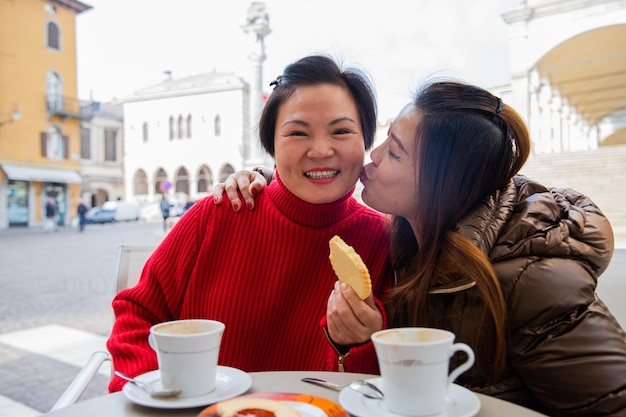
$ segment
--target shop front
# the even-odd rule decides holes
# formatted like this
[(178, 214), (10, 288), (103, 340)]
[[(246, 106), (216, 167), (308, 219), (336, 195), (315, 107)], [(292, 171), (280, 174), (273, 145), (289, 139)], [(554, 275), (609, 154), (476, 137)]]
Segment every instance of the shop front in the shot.
[(60, 226), (71, 224), (71, 203), (80, 193), (81, 176), (75, 170), (69, 170), (23, 166), (4, 164), (1, 167), (5, 177), (0, 183), (3, 190), (2, 194), (4, 198), (0, 200), (2, 204), (0, 211), (0, 228), (34, 226), (42, 226), (46, 219), (46, 204), (51, 203), (54, 208), (54, 222)]

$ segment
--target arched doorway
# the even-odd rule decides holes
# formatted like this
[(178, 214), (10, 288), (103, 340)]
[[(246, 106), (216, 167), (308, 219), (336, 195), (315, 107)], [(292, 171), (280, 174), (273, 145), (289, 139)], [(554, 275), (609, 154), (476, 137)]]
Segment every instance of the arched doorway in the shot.
[(203, 197), (209, 194), (213, 191), (213, 177), (210, 168), (203, 164), (199, 169), (197, 177), (198, 178), (197, 183), (197, 192), (199, 198)]
[(91, 207), (98, 207), (102, 206), (105, 202), (109, 200), (109, 196), (106, 190), (102, 189), (97, 189), (91, 196)]
[(224, 182), (229, 175), (234, 173), (235, 171), (232, 165), (229, 164), (225, 164), (222, 168), (220, 172), (219, 178), (219, 182)]
[(188, 171), (184, 167), (180, 167), (175, 175), (175, 191), (178, 195), (178, 193), (182, 193), (189, 196), (189, 180)]
[(167, 181), (167, 175), (164, 169), (163, 168), (159, 168), (156, 172), (155, 176), (154, 185), (154, 193), (155, 195), (160, 194), (163, 192), (161, 188), (161, 183)]
[(133, 180), (133, 194), (135, 197), (140, 196), (146, 196), (148, 193), (148, 185), (147, 174), (142, 170), (140, 169), (135, 172)]

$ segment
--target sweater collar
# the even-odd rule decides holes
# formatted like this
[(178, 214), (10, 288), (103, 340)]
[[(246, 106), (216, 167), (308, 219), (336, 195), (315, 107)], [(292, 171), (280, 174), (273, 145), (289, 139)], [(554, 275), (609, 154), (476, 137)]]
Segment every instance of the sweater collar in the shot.
[(293, 222), (309, 227), (327, 227), (337, 223), (355, 211), (355, 200), (351, 198), (354, 188), (354, 186), (350, 192), (334, 202), (322, 204), (314, 204), (306, 202), (299, 198), (289, 191), (282, 181), (277, 170), (276, 173), (276, 180), (270, 183), (265, 192), (276, 207), (281, 213)]

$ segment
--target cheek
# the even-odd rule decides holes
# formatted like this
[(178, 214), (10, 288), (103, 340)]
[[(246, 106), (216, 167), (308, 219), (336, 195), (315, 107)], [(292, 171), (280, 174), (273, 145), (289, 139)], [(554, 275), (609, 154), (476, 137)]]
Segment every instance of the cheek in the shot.
[(396, 166), (383, 173), (381, 173), (383, 178), (381, 181), (381, 185), (388, 194), (395, 204), (404, 207), (413, 203), (416, 191), (415, 186), (414, 175), (410, 170)]
[(358, 165), (358, 169), (360, 170), (364, 164), (365, 158), (365, 151), (362, 142), (353, 142), (348, 145), (343, 147), (340, 153), (344, 157), (346, 161), (350, 161), (352, 163), (356, 166)]
[(298, 147), (293, 145), (293, 143), (285, 140), (281, 140), (277, 139), (275, 142), (275, 148), (274, 157), (276, 165), (285, 164), (289, 164), (290, 162), (294, 162), (299, 158), (298, 151)]

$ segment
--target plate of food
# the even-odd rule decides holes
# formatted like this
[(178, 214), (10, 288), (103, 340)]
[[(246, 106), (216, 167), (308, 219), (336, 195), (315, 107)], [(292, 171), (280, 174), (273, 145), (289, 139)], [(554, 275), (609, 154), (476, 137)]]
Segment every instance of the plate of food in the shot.
[(324, 398), (306, 394), (290, 393), (254, 393), (222, 401), (212, 405), (201, 412), (198, 417), (227, 417), (253, 415), (259, 417), (350, 417), (342, 406), (330, 400)]

